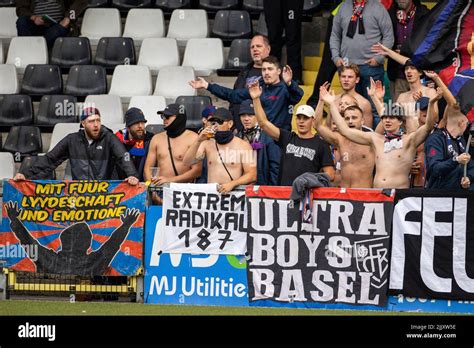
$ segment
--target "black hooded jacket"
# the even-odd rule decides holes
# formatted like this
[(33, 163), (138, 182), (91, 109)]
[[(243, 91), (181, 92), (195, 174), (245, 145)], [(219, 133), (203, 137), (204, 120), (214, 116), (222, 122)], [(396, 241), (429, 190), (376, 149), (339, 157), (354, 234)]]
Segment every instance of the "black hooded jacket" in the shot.
[(59, 142), (55, 147), (32, 166), (26, 169), (23, 173), (27, 179), (42, 179), (44, 174), (52, 171), (66, 160), (70, 161), (72, 180), (111, 180), (115, 164), (118, 166), (129, 176), (134, 176), (138, 178), (138, 174), (128, 153), (123, 145), (110, 129), (102, 126), (98, 139), (89, 144), (83, 129), (68, 135)]

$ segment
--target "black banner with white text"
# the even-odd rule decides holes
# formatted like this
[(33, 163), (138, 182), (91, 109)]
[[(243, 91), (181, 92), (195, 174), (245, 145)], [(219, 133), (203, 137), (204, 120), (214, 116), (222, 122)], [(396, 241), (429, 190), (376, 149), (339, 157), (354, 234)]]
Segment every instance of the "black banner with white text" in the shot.
[(248, 264), (249, 292), (249, 301), (268, 300), (284, 303), (299, 302), (316, 302), (384, 306), (387, 300), (390, 231), (393, 203), (393, 195), (373, 190), (345, 190), (324, 188), (312, 190), (314, 197), (310, 216), (305, 215), (302, 224), (302, 215), (298, 208), (289, 208), (291, 188), (281, 187), (261, 187), (257, 189), (249, 187), (246, 192), (249, 230), (247, 244), (250, 260)]

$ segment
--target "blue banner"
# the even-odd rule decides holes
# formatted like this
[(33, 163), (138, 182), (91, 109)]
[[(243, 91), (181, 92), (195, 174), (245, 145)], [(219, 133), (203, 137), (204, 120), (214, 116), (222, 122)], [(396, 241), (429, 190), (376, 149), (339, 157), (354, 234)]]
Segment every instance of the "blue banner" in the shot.
[(147, 210), (145, 241), (145, 303), (164, 304), (203, 305), (236, 306), (248, 306), (246, 262), (244, 256), (222, 255), (208, 255), (170, 254), (161, 252), (162, 234), (163, 230), (161, 226), (162, 206), (152, 206)]

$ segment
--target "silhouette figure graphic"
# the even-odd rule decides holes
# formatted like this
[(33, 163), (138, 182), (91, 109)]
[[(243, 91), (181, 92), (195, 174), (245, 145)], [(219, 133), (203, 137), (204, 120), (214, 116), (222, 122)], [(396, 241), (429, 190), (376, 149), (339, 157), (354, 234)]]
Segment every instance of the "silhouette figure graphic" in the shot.
[[(119, 250), (120, 246), (127, 236), (131, 227), (137, 220), (140, 214), (139, 209), (127, 209), (125, 213), (121, 216), (122, 225), (117, 228), (111, 235), (109, 239), (104, 243), (97, 250), (87, 253), (92, 243), (92, 233), (88, 224), (84, 222), (80, 222), (70, 226), (63, 230), (60, 235), (61, 247), (60, 251), (54, 251), (43, 246), (36, 239), (32, 237), (19, 218), (21, 211), (18, 207), (17, 202), (10, 201), (5, 205), (10, 224), (11, 229), (23, 245), (37, 246), (37, 260), (35, 261), (37, 272), (42, 273), (70, 274), (84, 276), (103, 275), (112, 260)], [(28, 254), (28, 247), (26, 251)]]

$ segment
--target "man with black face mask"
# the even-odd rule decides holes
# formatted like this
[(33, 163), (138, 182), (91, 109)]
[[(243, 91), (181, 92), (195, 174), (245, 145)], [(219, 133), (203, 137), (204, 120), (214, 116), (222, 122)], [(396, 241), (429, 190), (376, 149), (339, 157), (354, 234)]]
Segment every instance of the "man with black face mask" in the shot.
[(217, 183), (219, 192), (224, 194), (230, 192), (237, 186), (250, 184), (256, 182), (257, 174), (256, 157), (252, 148), (248, 142), (234, 136), (231, 130), (233, 125), (233, 117), (229, 110), (222, 108), (218, 108), (212, 116), (208, 118), (207, 127), (202, 131), (186, 153), (183, 162), (189, 166), (200, 162), (207, 157), (208, 171), (208, 183)]
[[(188, 183), (200, 176), (202, 167), (201, 163), (197, 163), (190, 165), (184, 164), (183, 159), (186, 152), (196, 140), (198, 135), (192, 131), (186, 130), (186, 124), (187, 118), (184, 110), (184, 106), (176, 104), (170, 104), (162, 111), (157, 112), (161, 115), (165, 127), (165, 131), (155, 135), (151, 141), (144, 169), (144, 176), (146, 180), (156, 185), (160, 185), (171, 182), (178, 183)], [(159, 167), (159, 174), (152, 177), (151, 167)]]

